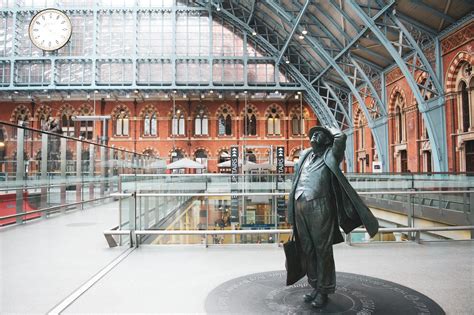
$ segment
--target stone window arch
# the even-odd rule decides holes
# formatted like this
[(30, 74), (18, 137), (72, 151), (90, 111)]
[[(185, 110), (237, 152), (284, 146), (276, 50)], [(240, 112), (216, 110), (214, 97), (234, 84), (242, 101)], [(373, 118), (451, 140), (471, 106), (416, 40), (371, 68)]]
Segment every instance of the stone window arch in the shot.
[(404, 109), (405, 105), (405, 101), (401, 94), (397, 93), (395, 97), (394, 114), (395, 122), (394, 127), (395, 125), (395, 143), (401, 143), (406, 141), (406, 121)]
[(143, 122), (142, 131), (143, 136), (147, 137), (148, 136), (158, 136), (158, 114), (156, 110), (155, 106), (149, 104), (141, 111), (140, 116)]
[(208, 166), (208, 160), (209, 156), (207, 150), (202, 148), (200, 148), (196, 150), (194, 154), (195, 161), (203, 165), (205, 168), (199, 171), (199, 173), (205, 172), (207, 170)]
[(73, 137), (75, 136), (75, 124), (73, 120), (72, 121), (72, 117), (76, 114), (73, 107), (69, 104), (64, 104), (59, 110), (59, 116), (60, 124), (63, 134), (63, 135)]
[(207, 108), (204, 106), (200, 105), (195, 112), (194, 117), (194, 135), (199, 136), (204, 136), (209, 134), (209, 114)]
[(231, 106), (227, 104), (222, 104), (219, 108), (216, 113), (218, 126), (218, 136), (231, 136), (232, 134), (232, 117), (236, 115), (235, 114)]
[(130, 128), (130, 112), (129, 108), (125, 105), (121, 104), (117, 106), (113, 110), (112, 114), (113, 126), (113, 132), (115, 136), (129, 136)]
[(309, 118), (309, 114), (306, 108), (302, 108), (302, 106), (295, 106), (291, 109), (290, 113), (291, 127), (291, 132), (293, 136), (301, 136), (306, 134), (306, 122)]
[[(94, 135), (94, 121), (90, 120), (86, 121), (80, 121), (79, 130), (79, 135), (85, 139), (92, 140)], [(94, 110), (90, 104), (84, 103), (86, 104), (83, 104), (79, 107), (78, 112), (80, 116), (90, 116), (94, 114)]]
[(243, 119), (243, 134), (246, 136), (256, 136), (257, 134), (257, 126), (258, 112), (257, 108), (253, 105), (249, 105), (245, 107), (242, 113)]
[[(16, 107), (12, 113), (10, 120), (13, 123), (20, 126), (29, 127), (31, 116), (30, 111), (26, 105), (21, 104)], [(16, 139), (17, 133), (17, 128), (12, 128), (12, 137)], [(27, 133), (25, 130), (25, 138), (27, 138), (28, 131)]]
[(36, 111), (36, 121), (38, 122), (37, 125), (37, 129), (44, 129), (46, 124), (51, 116), (52, 116), (52, 112), (50, 107), (45, 105), (41, 105)]
[(172, 150), (171, 149), (170, 156), (170, 161), (173, 162), (177, 161), (184, 158), (185, 156), (184, 150), (180, 148), (176, 148)]
[(171, 123), (171, 135), (176, 136), (185, 136), (186, 134), (186, 118), (184, 109), (180, 106), (176, 106), (174, 110), (170, 113)]
[(272, 136), (277, 136), (281, 135), (281, 121), (284, 117), (283, 111), (280, 106), (279, 106), (275, 104), (271, 104), (267, 109), (265, 114), (267, 131), (267, 135)]

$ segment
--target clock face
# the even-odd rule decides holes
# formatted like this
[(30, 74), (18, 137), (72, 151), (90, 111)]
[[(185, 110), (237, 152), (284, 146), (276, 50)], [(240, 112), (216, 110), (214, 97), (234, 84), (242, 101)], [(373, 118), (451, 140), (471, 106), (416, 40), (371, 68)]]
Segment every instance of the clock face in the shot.
[(71, 21), (65, 13), (56, 9), (46, 9), (37, 13), (32, 19), (29, 26), (29, 35), (33, 44), (39, 48), (46, 51), (52, 51), (62, 48), (69, 40), (72, 33), (72, 28)]

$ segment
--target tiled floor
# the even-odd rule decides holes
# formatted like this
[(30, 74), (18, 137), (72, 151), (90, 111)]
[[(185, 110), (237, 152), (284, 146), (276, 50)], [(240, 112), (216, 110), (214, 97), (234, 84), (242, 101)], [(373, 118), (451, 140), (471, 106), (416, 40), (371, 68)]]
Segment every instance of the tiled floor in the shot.
[[(223, 245), (206, 248), (202, 246), (142, 246), (135, 250), (75, 301), (65, 309), (65, 313), (204, 313), (204, 300), (210, 291), (220, 284), (231, 279), (252, 273), (284, 269), (284, 257), (282, 249), (273, 245)], [(16, 227), (0, 230), (0, 313), (46, 313), (126, 250), (126, 248), (108, 248), (102, 232), (117, 224), (117, 204), (114, 203), (58, 216)], [(384, 243), (349, 246), (342, 244), (335, 246), (335, 255), (337, 270), (376, 277), (402, 284), (426, 295), (437, 302), (449, 314), (474, 314), (474, 241), (417, 244), (411, 243)]]

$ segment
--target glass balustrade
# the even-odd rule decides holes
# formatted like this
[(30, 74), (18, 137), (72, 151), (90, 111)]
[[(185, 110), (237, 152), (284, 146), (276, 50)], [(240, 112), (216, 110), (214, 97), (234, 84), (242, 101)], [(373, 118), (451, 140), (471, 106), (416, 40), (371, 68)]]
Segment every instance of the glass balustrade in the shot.
[(120, 191), (119, 175), (130, 173), (135, 175), (161, 171), (148, 166), (157, 163), (156, 159), (111, 147), (58, 134), (19, 126), (5, 122), (0, 122), (0, 226), (15, 223), (21, 223), (25, 221), (72, 209), (90, 207), (105, 200), (111, 193)]
[[(287, 222), (287, 209), (288, 195), (291, 189), (292, 173), (281, 176), (270, 174), (264, 176), (247, 174), (232, 175), (228, 174), (202, 174), (198, 175), (138, 175), (135, 182), (130, 179), (130, 175), (121, 175), (122, 196), (135, 201), (122, 202), (122, 211), (127, 211), (131, 217), (135, 216), (134, 228), (139, 235), (139, 241), (144, 244), (222, 244), (271, 243), (285, 241), (289, 236), (287, 229), (292, 228)], [(442, 229), (452, 227), (469, 226), (474, 218), (472, 209), (474, 202), (473, 178), (465, 175), (448, 175), (442, 174), (409, 176), (395, 175), (381, 177), (377, 175), (362, 177), (348, 174), (349, 180), (378, 219), (382, 229), (411, 228), (428, 229), (433, 227)], [(355, 232), (347, 236), (350, 243), (380, 241), (394, 241), (415, 240), (417, 231), (383, 231), (371, 240), (366, 233)], [(458, 240), (471, 239), (471, 230), (450, 231), (419, 231), (422, 240)], [(254, 234), (247, 234), (240, 231), (259, 231)], [(139, 231), (153, 231), (142, 236)]]

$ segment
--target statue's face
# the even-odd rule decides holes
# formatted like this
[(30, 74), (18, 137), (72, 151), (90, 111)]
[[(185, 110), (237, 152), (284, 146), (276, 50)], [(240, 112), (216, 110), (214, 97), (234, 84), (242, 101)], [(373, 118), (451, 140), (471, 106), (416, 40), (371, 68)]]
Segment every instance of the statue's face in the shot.
[(327, 136), (324, 132), (320, 131), (315, 131), (310, 140), (311, 146), (313, 149), (314, 150), (321, 150), (327, 147), (329, 140)]

